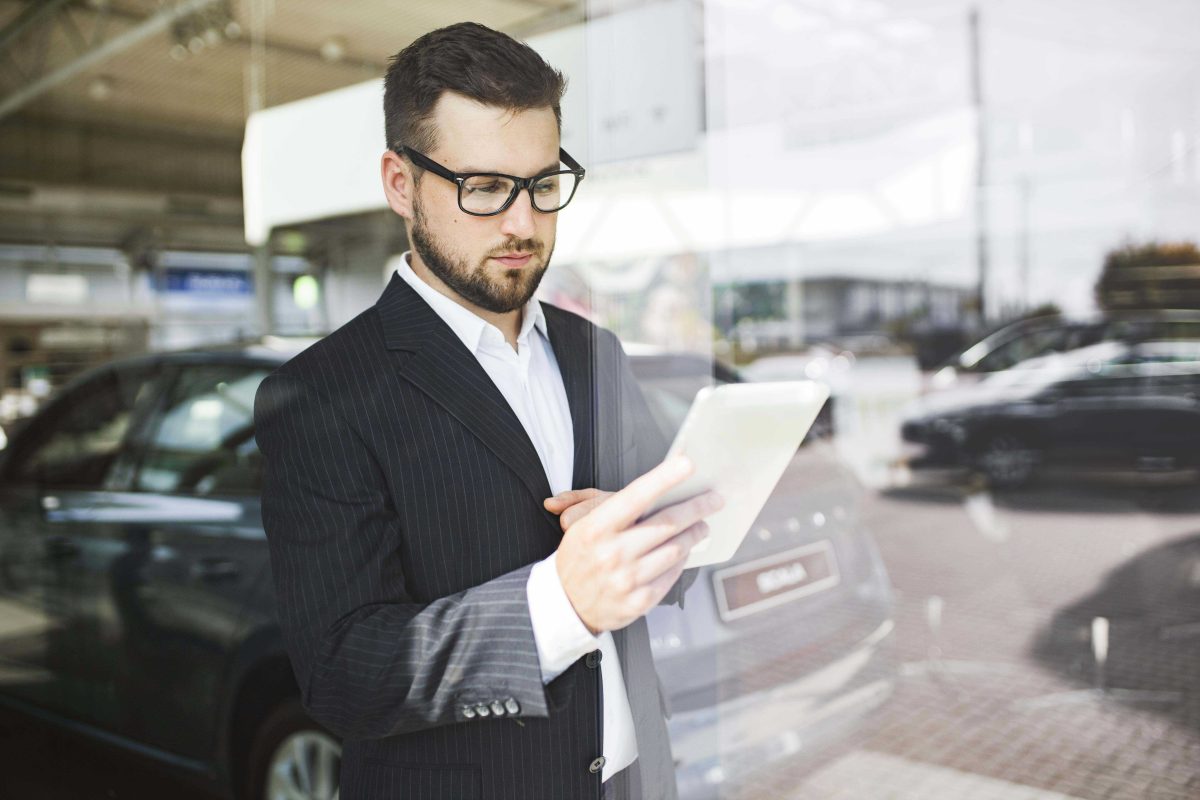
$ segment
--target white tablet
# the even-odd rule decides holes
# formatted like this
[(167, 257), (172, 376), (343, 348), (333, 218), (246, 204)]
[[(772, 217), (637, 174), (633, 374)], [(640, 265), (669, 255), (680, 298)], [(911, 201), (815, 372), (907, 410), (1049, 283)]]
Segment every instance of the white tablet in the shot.
[(726, 500), (722, 509), (707, 518), (711, 534), (692, 548), (685, 568), (721, 563), (733, 556), (785, 470), (829, 395), (829, 386), (812, 381), (744, 383), (702, 388), (698, 393), (667, 455), (685, 454), (694, 465), (694, 473), (681, 484), (663, 495), (643, 517), (713, 488)]

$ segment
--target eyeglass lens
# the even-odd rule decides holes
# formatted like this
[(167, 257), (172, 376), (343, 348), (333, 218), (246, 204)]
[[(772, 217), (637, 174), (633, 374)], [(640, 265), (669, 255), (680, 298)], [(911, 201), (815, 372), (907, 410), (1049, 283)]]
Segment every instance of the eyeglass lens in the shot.
[[(463, 208), (469, 212), (483, 214), (494, 213), (506, 204), (515, 191), (515, 182), (508, 178), (486, 175), (468, 177), (461, 185), (460, 196)], [(575, 174), (568, 172), (545, 175), (531, 186), (534, 207), (543, 212), (552, 212), (561, 209), (572, 197), (577, 179)]]

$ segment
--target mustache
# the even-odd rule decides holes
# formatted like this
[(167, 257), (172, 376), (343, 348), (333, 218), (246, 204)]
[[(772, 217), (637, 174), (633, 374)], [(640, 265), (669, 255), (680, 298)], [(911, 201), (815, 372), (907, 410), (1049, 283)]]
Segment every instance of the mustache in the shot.
[(506, 244), (505, 246), (495, 249), (488, 257), (495, 257), (507, 254), (517, 254), (522, 255), (526, 254), (539, 255), (544, 250), (544, 246), (542, 242), (534, 239), (528, 240), (517, 240)]

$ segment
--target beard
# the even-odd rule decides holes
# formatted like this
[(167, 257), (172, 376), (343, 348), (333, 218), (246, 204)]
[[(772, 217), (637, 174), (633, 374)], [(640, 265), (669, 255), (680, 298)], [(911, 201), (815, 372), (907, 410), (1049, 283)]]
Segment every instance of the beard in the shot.
[[(508, 313), (523, 307), (534, 295), (549, 264), (553, 248), (540, 259), (545, 246), (536, 239), (510, 239), (505, 245), (494, 250), (496, 254), (518, 252), (532, 254), (529, 263), (520, 269), (500, 269), (498, 277), (490, 276), (487, 256), (474, 268), (462, 257), (452, 253), (427, 227), (419, 202), (414, 203), (413, 225), (410, 235), (412, 247), (430, 271), (459, 296), (473, 305), (493, 313)], [(535, 260), (541, 260), (541, 266), (532, 265)]]

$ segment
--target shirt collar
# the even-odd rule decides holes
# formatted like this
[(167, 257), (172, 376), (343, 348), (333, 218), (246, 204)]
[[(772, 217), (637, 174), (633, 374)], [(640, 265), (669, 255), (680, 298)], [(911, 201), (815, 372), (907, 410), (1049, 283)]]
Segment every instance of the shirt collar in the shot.
[[(404, 251), (395, 271), (413, 288), (463, 342), (470, 352), (476, 353), (488, 329), (499, 335), (500, 341), (504, 341), (502, 332), (496, 327), (432, 287), (417, 275), (409, 263), (411, 251)], [(548, 340), (546, 320), (540, 303), (535, 297), (530, 299), (522, 309), (522, 324), (518, 336), (518, 346), (527, 346), (529, 332), (535, 328)]]

